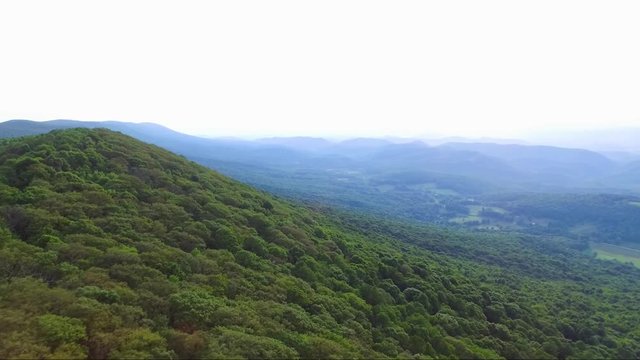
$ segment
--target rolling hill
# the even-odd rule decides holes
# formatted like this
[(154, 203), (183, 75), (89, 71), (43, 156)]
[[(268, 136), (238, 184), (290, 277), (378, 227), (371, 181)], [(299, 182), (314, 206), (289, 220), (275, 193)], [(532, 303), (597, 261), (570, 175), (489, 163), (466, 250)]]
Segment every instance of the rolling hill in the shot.
[(481, 143), (447, 143), (442, 147), (459, 150), (472, 151), (504, 161), (510, 166), (526, 175), (538, 179), (542, 182), (552, 183), (550, 179), (560, 184), (563, 180), (566, 185), (583, 182), (585, 177), (596, 179), (602, 174), (611, 173), (617, 167), (615, 162), (600, 154), (593, 151), (546, 146), (516, 145)]

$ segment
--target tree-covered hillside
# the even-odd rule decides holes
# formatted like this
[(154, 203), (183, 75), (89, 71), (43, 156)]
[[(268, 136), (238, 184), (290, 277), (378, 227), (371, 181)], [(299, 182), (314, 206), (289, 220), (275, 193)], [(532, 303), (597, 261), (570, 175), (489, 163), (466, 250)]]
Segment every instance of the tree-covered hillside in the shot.
[(107, 130), (75, 129), (0, 141), (0, 358), (416, 358), (636, 358), (640, 356), (640, 271), (630, 266), (596, 260), (558, 239), (513, 235), (476, 235), (400, 224), (367, 217), (322, 213), (276, 199), (156, 147)]

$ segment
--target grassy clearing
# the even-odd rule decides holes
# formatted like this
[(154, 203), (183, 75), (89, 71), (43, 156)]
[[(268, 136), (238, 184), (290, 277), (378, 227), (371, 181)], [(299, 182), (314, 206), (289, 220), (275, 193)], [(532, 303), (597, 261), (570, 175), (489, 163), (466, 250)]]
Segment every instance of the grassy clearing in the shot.
[(391, 191), (395, 189), (395, 186), (391, 185), (380, 185), (376, 187), (379, 192), (386, 193)]
[(481, 215), (479, 214), (483, 211), (482, 210), (492, 211), (501, 214), (505, 214), (509, 212), (507, 210), (497, 207), (488, 206), (476, 205), (470, 205), (468, 206), (470, 214), (471, 215)]
[(640, 250), (609, 244), (603, 243), (597, 243), (591, 245), (592, 250), (596, 253), (596, 257), (600, 259), (607, 260), (615, 260), (624, 263), (631, 263), (640, 268)]
[(460, 217), (456, 217), (449, 220), (452, 223), (461, 224), (465, 224), (471, 222), (479, 222), (483, 219), (481, 217), (474, 215), (470, 215), (468, 216)]
[[(483, 218), (481, 214), (483, 210), (490, 210), (502, 214), (509, 213), (506, 210), (498, 207), (485, 206), (479, 205), (468, 205), (469, 212), (467, 216), (463, 216), (455, 217), (449, 220), (450, 223), (461, 224), (465, 224), (475, 222), (482, 222)], [(492, 224), (484, 227), (478, 227), (481, 228), (491, 229), (493, 230), (497, 229), (496, 224)]]
[(447, 189), (436, 188), (429, 191), (437, 195), (446, 196), (459, 196), (459, 193), (453, 190)]
[(444, 196), (458, 196), (459, 194), (455, 191), (450, 189), (444, 188), (440, 188), (434, 183), (424, 183), (420, 184), (416, 184), (408, 186), (408, 188), (413, 190), (420, 191), (427, 193), (431, 193)]

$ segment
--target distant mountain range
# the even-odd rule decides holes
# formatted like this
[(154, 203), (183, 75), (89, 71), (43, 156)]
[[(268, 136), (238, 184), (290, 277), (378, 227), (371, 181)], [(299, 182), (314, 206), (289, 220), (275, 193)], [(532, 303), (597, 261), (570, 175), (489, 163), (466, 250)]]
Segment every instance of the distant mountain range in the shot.
[(541, 144), (559, 145), (581, 148), (604, 152), (622, 152), (640, 154), (640, 126), (633, 127), (606, 129), (596, 129), (576, 131), (558, 131), (542, 133), (530, 137), (530, 141)]
[[(361, 138), (339, 141), (308, 137), (284, 137), (268, 138), (251, 141), (234, 139), (212, 139), (183, 134), (153, 123), (130, 123), (113, 121), (93, 122), (58, 120), (39, 122), (24, 120), (12, 120), (0, 123), (0, 137), (13, 137), (45, 133), (53, 130), (79, 127), (86, 128), (106, 128), (124, 133), (146, 142), (158, 145), (258, 186), (266, 186), (266, 181), (253, 174), (251, 169), (276, 169), (285, 173), (304, 170), (317, 172), (336, 171), (358, 172), (364, 181), (375, 181), (379, 177), (388, 178), (394, 174), (404, 174), (408, 171), (418, 171), (431, 180), (436, 176), (456, 176), (471, 181), (487, 184), (486, 191), (493, 191), (497, 188), (525, 191), (640, 191), (640, 161), (633, 158), (620, 156), (616, 160), (593, 151), (547, 146), (469, 142), (449, 142), (436, 146), (430, 146), (421, 141), (401, 142), (372, 138)], [(269, 181), (270, 190), (278, 186)]]

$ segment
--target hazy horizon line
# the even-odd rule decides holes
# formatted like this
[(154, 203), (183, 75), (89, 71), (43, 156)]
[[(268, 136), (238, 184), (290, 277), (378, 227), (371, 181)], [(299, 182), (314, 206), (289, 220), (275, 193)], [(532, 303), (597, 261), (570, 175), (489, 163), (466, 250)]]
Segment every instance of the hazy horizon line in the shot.
[(416, 135), (410, 135), (403, 133), (369, 133), (363, 132), (357, 133), (351, 132), (345, 133), (328, 131), (324, 132), (298, 132), (294, 133), (282, 132), (229, 132), (212, 129), (208, 130), (189, 130), (181, 129), (161, 121), (137, 120), (95, 119), (82, 120), (66, 118), (32, 119), (24, 118), (11, 118), (0, 122), (21, 121), (43, 122), (62, 121), (95, 122), (114, 122), (134, 124), (149, 124), (158, 125), (174, 131), (193, 136), (208, 138), (233, 138), (247, 140), (254, 140), (274, 138), (318, 138), (340, 140), (363, 138), (415, 140), (440, 140), (450, 138), (456, 138), (474, 140), (487, 140), (508, 141), (527, 142), (548, 136), (574, 134), (580, 133), (584, 134), (611, 131), (620, 131), (631, 130), (640, 131), (640, 125), (630, 125), (575, 127), (559, 127), (533, 130), (529, 132), (511, 136), (484, 134), (473, 135), (462, 133), (449, 133), (434, 131), (427, 129), (418, 130)]

